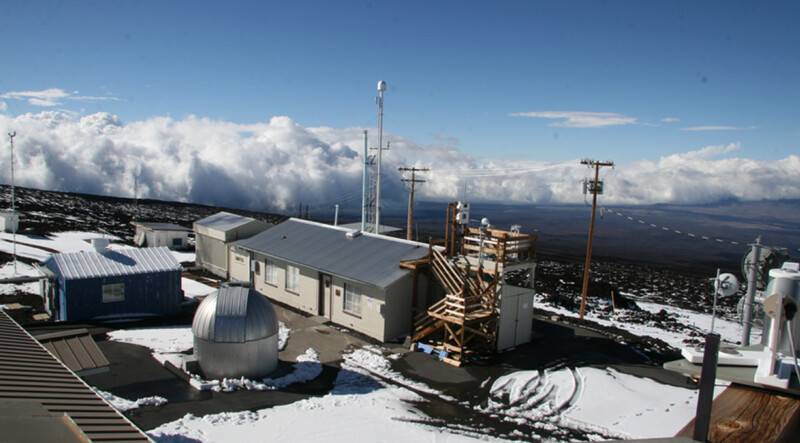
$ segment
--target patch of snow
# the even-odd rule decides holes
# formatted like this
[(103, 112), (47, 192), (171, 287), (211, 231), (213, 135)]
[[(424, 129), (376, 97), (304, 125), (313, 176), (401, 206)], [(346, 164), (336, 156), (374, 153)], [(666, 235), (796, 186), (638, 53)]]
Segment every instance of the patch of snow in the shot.
[(217, 291), (217, 288), (212, 287), (204, 284), (195, 280), (183, 277), (181, 280), (181, 284), (183, 292), (185, 297), (193, 299), (197, 297), (204, 297)]
[(174, 327), (161, 327), (147, 328), (125, 329), (108, 332), (107, 335), (108, 339), (115, 341), (133, 344), (146, 347), (157, 353), (177, 353), (187, 351), (193, 348), (193, 336), (191, 330), (191, 326), (176, 326)]
[(319, 353), (312, 348), (308, 348), (305, 352), (297, 357), (293, 372), (282, 377), (276, 378), (264, 378), (261, 382), (252, 380), (242, 377), (238, 379), (208, 380), (203, 379), (195, 374), (189, 374), (191, 378), (190, 383), (195, 389), (201, 390), (212, 390), (216, 392), (231, 392), (240, 389), (263, 391), (279, 389), (297, 383), (303, 383), (314, 379), (322, 373), (322, 366), (319, 361)]
[(159, 406), (166, 404), (168, 400), (159, 396), (153, 396), (141, 398), (134, 401), (128, 400), (124, 398), (116, 396), (114, 394), (92, 387), (93, 390), (102, 398), (114, 408), (120, 412), (123, 412), (141, 407), (146, 405)]
[(425, 384), (406, 378), (396, 371), (392, 370), (390, 360), (394, 358), (394, 355), (384, 356), (384, 349), (372, 345), (368, 345), (343, 355), (345, 361), (351, 368), (356, 367), (371, 373), (390, 380), (397, 384), (405, 386), (418, 391), (436, 395), (449, 401), (456, 401), (452, 397), (444, 395), (439, 391), (431, 388)]
[(295, 383), (301, 383), (312, 380), (322, 373), (322, 366), (319, 361), (319, 353), (312, 348), (308, 348), (305, 353), (297, 357), (297, 363), (293, 364), (294, 371), (286, 376), (275, 379), (268, 378), (264, 379), (264, 382), (279, 389)]
[[(39, 276), (40, 272), (32, 266), (22, 262), (17, 261), (17, 271), (15, 275), (13, 261), (0, 265), (0, 278), (26, 277), (29, 276)], [(0, 294), (5, 295), (13, 294), (17, 291), (39, 295), (40, 291), (38, 282), (29, 282), (16, 284), (11, 283), (7, 284), (0, 284)]]

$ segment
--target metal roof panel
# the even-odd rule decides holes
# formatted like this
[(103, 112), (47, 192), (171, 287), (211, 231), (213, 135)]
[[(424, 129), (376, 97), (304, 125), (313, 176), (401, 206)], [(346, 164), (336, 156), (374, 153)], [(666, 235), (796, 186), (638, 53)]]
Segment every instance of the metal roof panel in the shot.
[(292, 218), (252, 237), (233, 243), (238, 247), (260, 253), (368, 285), (385, 289), (409, 272), (400, 268), (399, 262), (423, 258), (428, 254), (428, 244), (365, 233), (355, 236), (346, 234), (358, 231)]
[(52, 270), (59, 273), (66, 280), (142, 274), (157, 272), (179, 271), (183, 268), (166, 247), (159, 247), (155, 248), (128, 248), (116, 250), (70, 252), (54, 254), (44, 262)]
[(222, 211), (218, 213), (194, 222), (195, 225), (202, 226), (224, 232), (257, 220), (251, 218)]

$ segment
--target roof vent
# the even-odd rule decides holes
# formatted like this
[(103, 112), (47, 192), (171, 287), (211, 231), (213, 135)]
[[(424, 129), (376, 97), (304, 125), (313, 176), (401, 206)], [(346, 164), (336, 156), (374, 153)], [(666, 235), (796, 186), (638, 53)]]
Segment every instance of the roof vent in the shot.
[(362, 235), (362, 231), (358, 230), (354, 231), (351, 231), (346, 233), (346, 237), (349, 239), (352, 239), (358, 237)]
[(105, 251), (107, 248), (109, 244), (109, 239), (107, 238), (95, 238), (91, 239), (91, 244), (96, 251), (101, 252)]

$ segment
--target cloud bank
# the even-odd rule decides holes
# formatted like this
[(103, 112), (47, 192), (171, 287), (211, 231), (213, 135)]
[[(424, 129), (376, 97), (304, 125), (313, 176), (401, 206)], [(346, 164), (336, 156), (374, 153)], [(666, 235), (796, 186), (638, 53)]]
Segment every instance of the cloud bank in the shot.
[[(246, 125), (191, 116), (181, 120), (159, 117), (123, 124), (114, 114), (98, 113), (76, 119), (62, 112), (48, 111), (11, 118), (0, 114), (0, 126), (5, 132), (15, 131), (15, 172), (17, 185), (43, 189), (128, 197), (135, 196), (134, 183), (138, 182), (138, 197), (181, 201), (265, 211), (292, 212), (301, 203), (319, 211), (338, 204), (355, 209), (360, 208), (364, 141), (363, 130), (370, 130), (370, 146), (376, 145), (376, 128), (303, 127), (287, 117), (273, 117), (269, 122)], [(580, 181), (592, 173), (577, 160), (561, 163), (526, 161), (505, 162), (501, 160), (472, 158), (446, 143), (421, 146), (402, 136), (383, 134), (391, 148), (383, 153), (382, 204), (402, 209), (409, 198), (397, 167), (429, 167), (415, 199), (451, 201), (467, 196), (468, 200), (528, 204), (582, 203)], [(728, 157), (739, 148), (738, 144), (710, 146), (693, 151), (600, 170), (605, 183), (604, 204), (701, 204), (730, 199), (751, 200), (800, 198), (800, 156), (792, 155), (780, 161), (761, 161)], [(9, 154), (0, 155), (0, 180), (10, 184)]]

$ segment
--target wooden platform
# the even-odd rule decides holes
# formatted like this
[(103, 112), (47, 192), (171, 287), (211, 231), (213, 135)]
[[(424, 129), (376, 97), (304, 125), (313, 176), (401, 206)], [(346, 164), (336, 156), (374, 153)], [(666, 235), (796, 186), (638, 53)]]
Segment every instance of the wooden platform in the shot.
[[(714, 400), (712, 408), (708, 442), (800, 442), (800, 399), (764, 390), (733, 384)], [(692, 420), (675, 437), (692, 437), (696, 421)]]

